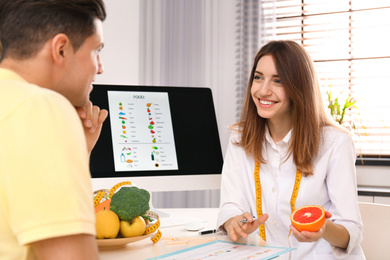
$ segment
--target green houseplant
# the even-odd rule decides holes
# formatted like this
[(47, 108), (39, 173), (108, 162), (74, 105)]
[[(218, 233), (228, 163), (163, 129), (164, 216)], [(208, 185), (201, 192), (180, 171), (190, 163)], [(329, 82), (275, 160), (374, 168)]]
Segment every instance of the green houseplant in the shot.
[(345, 127), (350, 130), (355, 129), (356, 131), (356, 127), (354, 123), (349, 120), (345, 120), (344, 121), (347, 110), (350, 110), (354, 108), (356, 109), (355, 103), (357, 102), (353, 100), (353, 99), (350, 94), (348, 96), (344, 102), (343, 104), (339, 101), (339, 97), (333, 97), (331, 91), (327, 91), (328, 105), (328, 106), (330, 113), (337, 123)]
[[(361, 119), (348, 116), (351, 113), (346, 113), (353, 109), (357, 110), (356, 103), (350, 93), (343, 102), (338, 96), (333, 96), (331, 90), (326, 91), (328, 103), (328, 108), (330, 113), (333, 118), (339, 125), (344, 127), (353, 133), (355, 137), (359, 138), (361, 134), (358, 130), (357, 124), (358, 122), (360, 126), (364, 131), (365, 127), (362, 124)], [(362, 153), (358, 153), (362, 164), (364, 164)]]

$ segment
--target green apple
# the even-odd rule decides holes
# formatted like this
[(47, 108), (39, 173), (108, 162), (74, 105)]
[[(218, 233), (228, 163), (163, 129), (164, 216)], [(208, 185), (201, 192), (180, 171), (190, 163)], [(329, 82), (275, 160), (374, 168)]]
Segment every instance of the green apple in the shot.
[(123, 237), (131, 237), (140, 236), (144, 234), (146, 229), (146, 225), (145, 221), (141, 216), (137, 216), (136, 218), (135, 216), (131, 222), (122, 220), (120, 222), (120, 233), (121, 233)]

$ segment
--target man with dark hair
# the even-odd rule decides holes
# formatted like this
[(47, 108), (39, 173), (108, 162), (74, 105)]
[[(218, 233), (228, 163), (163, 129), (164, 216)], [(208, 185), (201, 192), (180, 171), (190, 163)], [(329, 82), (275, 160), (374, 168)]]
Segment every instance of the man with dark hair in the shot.
[(107, 111), (92, 105), (89, 97), (96, 74), (101, 74), (103, 69), (99, 53), (103, 46), (102, 22), (107, 18), (103, 0), (0, 0), (0, 198), (0, 259), (98, 259), (98, 251), (95, 239), (95, 222), (89, 166), (89, 155), (100, 134), (101, 126), (107, 115)]

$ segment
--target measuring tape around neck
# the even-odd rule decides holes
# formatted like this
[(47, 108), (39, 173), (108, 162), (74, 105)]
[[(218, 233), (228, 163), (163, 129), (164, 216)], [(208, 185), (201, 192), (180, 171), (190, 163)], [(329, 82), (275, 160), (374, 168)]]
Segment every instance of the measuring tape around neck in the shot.
[[(263, 216), (262, 207), (262, 197), (261, 192), (260, 171), (260, 165), (257, 161), (255, 164), (254, 177), (255, 181), (256, 197), (256, 204), (257, 214), (259, 218), (262, 214)], [(298, 193), (301, 180), (302, 176), (301, 172), (297, 169), (296, 174), (295, 183), (294, 181), (294, 186), (290, 202), (291, 210), (291, 212), (295, 211), (295, 203)], [(259, 226), (259, 230), (260, 236), (265, 242), (266, 240), (265, 225), (263, 224)]]

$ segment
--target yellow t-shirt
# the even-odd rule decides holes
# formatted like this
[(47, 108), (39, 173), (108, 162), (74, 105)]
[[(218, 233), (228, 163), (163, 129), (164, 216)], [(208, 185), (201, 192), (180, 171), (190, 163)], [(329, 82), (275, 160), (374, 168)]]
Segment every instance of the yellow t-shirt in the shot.
[(35, 259), (29, 243), (49, 238), (82, 233), (95, 235), (95, 220), (92, 197), (92, 193), (85, 136), (77, 113), (68, 100), (58, 93), (28, 83), (16, 74), (8, 70), (0, 69), (0, 260), (29, 259)]

